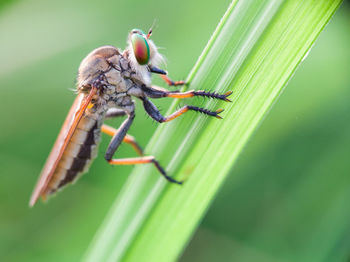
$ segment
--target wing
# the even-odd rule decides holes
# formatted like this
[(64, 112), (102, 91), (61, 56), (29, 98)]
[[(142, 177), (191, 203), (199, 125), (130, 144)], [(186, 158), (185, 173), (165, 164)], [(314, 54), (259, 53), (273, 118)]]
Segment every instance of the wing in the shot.
[(36, 203), (37, 200), (40, 196), (45, 190), (69, 142), (87, 107), (96, 93), (97, 89), (93, 87), (88, 95), (81, 93), (77, 96), (67, 116), (59, 134), (48, 158), (41, 173), (38, 181), (35, 187), (31, 197), (29, 205), (32, 206)]

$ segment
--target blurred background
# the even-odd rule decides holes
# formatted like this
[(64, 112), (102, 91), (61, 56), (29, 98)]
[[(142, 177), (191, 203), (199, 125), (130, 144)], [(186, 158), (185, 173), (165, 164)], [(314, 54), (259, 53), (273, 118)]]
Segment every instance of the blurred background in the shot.
[[(79, 261), (133, 167), (110, 167), (103, 158), (109, 138), (104, 135), (98, 157), (90, 169), (74, 186), (69, 187), (45, 204), (39, 203), (33, 209), (28, 208), (29, 197), (42, 167), (75, 96), (70, 89), (74, 89), (76, 73), (80, 62), (88, 52), (101, 45), (110, 44), (124, 49), (128, 32), (133, 28), (147, 30), (155, 22), (153, 39), (167, 59), (167, 69), (173, 79), (184, 79), (194, 64), (230, 1), (175, 1), (87, 1), (1, 0), (0, 5), (0, 99), (1, 124), (0, 139), (0, 261)], [(350, 261), (350, 118), (350, 9), (346, 1), (335, 15), (289, 83), (282, 95), (248, 143), (239, 159), (180, 260), (185, 261)], [(138, 104), (135, 122), (130, 131), (142, 146), (146, 145), (157, 125), (149, 119)], [(116, 154), (120, 157), (134, 156), (134, 152), (124, 144)], [(165, 112), (171, 99), (155, 102)], [(153, 81), (160, 86), (164, 84), (156, 76)], [(109, 123), (116, 126), (121, 122), (114, 120)]]

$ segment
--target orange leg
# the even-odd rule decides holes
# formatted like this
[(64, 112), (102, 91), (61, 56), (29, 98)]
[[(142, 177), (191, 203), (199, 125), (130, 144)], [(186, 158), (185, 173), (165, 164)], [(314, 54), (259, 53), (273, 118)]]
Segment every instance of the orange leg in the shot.
[(172, 114), (168, 116), (163, 116), (152, 102), (146, 98), (143, 98), (143, 104), (146, 111), (149, 116), (150, 116), (159, 123), (168, 122), (172, 120), (189, 111), (193, 111), (198, 112), (221, 119), (223, 118), (219, 115), (223, 111), (223, 109), (219, 109), (215, 111), (211, 111), (204, 108), (200, 108), (195, 106), (186, 105)]
[(211, 93), (211, 92), (200, 91), (190, 90), (191, 91), (183, 92), (168, 92), (166, 95), (166, 97), (179, 98), (187, 98), (197, 96), (201, 96), (219, 99), (227, 102), (231, 102), (231, 100), (226, 97), (230, 96), (232, 93), (232, 91), (229, 91), (224, 94)]
[(170, 86), (177, 86), (184, 85), (185, 83), (185, 81), (174, 81), (170, 79), (167, 75), (161, 75), (162, 79)]
[(159, 171), (168, 181), (174, 183), (180, 184), (184, 183), (182, 181), (178, 181), (168, 176), (165, 171), (160, 165), (158, 161), (152, 156), (147, 156), (143, 157), (129, 158), (118, 159), (114, 159), (107, 161), (112, 165), (127, 165), (142, 164), (153, 163), (155, 166)]
[[(169, 181), (173, 183), (179, 184), (183, 183), (174, 179), (168, 176), (163, 168), (159, 165), (158, 161), (153, 157), (155, 156), (141, 156), (143, 157), (126, 158), (116, 159), (112, 159), (107, 162), (111, 164), (112, 165), (131, 165), (144, 164), (153, 163), (155, 166), (164, 177)], [(143, 155), (142, 149), (141, 148), (137, 143), (134, 138), (134, 137), (127, 134), (124, 138), (123, 142), (130, 144), (135, 150), (139, 155)], [(104, 133), (108, 135), (113, 136), (117, 133), (118, 133), (118, 130), (112, 127), (106, 125), (102, 125), (101, 130)]]
[[(127, 134), (124, 138), (123, 141), (124, 142), (131, 145), (138, 154), (142, 156), (143, 155), (143, 151), (142, 149), (138, 144), (133, 136)], [(101, 128), (101, 131), (104, 133), (113, 137), (118, 131), (118, 130), (114, 128), (107, 125), (103, 124)]]
[[(144, 156), (140, 157), (133, 158), (113, 159), (107, 161), (112, 165), (127, 165), (142, 164), (153, 163), (155, 166), (164, 177), (169, 181), (173, 183), (182, 184), (182, 181), (178, 181), (168, 176), (165, 171), (160, 165), (158, 161), (153, 157), (155, 156)], [(130, 144), (135, 150), (138, 154), (143, 155), (142, 149), (139, 146), (133, 137), (129, 135), (126, 135), (123, 140), (123, 142)], [(117, 132), (118, 134), (118, 130), (114, 128), (107, 125), (102, 125), (101, 130), (102, 132), (107, 134), (111, 136), (114, 136)]]
[(168, 122), (175, 119), (176, 118), (185, 113), (191, 110), (206, 114), (207, 115), (214, 116), (217, 118), (222, 119), (222, 117), (218, 114), (224, 111), (222, 110), (224, 109), (219, 109), (213, 112), (202, 108), (200, 108), (193, 106), (186, 105), (172, 114), (164, 118), (162, 122)]
[(167, 97), (178, 98), (182, 98), (199, 97), (197, 96), (205, 97), (222, 100), (227, 102), (231, 102), (231, 100), (227, 98), (232, 94), (232, 91), (227, 91), (226, 93), (222, 94), (217, 93), (213, 92), (209, 92), (201, 90), (190, 90), (186, 92), (180, 92), (179, 90), (171, 91), (161, 88), (157, 86), (152, 86), (150, 87), (146, 87), (145, 86), (144, 91), (147, 97), (152, 98), (160, 98)]

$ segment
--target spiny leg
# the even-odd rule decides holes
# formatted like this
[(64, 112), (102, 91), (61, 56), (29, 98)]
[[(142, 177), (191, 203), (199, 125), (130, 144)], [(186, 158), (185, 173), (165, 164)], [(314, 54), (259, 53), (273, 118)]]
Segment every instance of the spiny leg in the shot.
[[(141, 147), (138, 144), (133, 136), (126, 134), (124, 138), (123, 137), (123, 142), (124, 142), (131, 145), (138, 154), (142, 156), (143, 155), (143, 151)], [(101, 131), (106, 134), (112, 136), (112, 137), (117, 134), (119, 130), (107, 125), (103, 124), (101, 128)]]
[(230, 96), (232, 93), (232, 91), (229, 91), (223, 94), (219, 94), (214, 92), (208, 92), (200, 90), (192, 90), (185, 92), (181, 92), (177, 90), (175, 91), (171, 91), (155, 86), (149, 87), (143, 86), (142, 89), (143, 91), (148, 97), (153, 98), (161, 98), (165, 97), (180, 98), (188, 98), (192, 97), (199, 96), (217, 99), (222, 100), (227, 102), (231, 102), (232, 101), (226, 97)]
[(155, 156), (147, 156), (143, 157), (129, 158), (117, 159), (113, 159), (109, 161), (108, 162), (113, 165), (127, 165), (142, 164), (153, 163), (155, 166), (164, 177), (170, 182), (178, 184), (182, 184), (183, 183), (182, 181), (178, 181), (168, 176), (165, 171), (160, 165), (158, 161), (153, 157)]
[(158, 122), (162, 123), (164, 122), (168, 122), (176, 118), (190, 110), (206, 114), (206, 115), (213, 116), (220, 119), (222, 118), (219, 114), (224, 111), (222, 110), (224, 109), (219, 109), (215, 111), (210, 111), (206, 109), (187, 105), (178, 110), (172, 114), (166, 117), (163, 116), (155, 105), (150, 101), (146, 98), (143, 99), (143, 104), (146, 111), (152, 118)]
[(213, 98), (226, 101), (227, 102), (232, 102), (231, 100), (226, 97), (230, 96), (232, 93), (232, 91), (229, 91), (223, 94), (219, 94), (214, 92), (208, 92), (200, 90), (199, 91), (191, 90), (190, 91), (184, 92), (170, 92), (166, 94), (166, 97), (179, 98), (187, 98), (197, 96), (201, 96), (206, 97)]

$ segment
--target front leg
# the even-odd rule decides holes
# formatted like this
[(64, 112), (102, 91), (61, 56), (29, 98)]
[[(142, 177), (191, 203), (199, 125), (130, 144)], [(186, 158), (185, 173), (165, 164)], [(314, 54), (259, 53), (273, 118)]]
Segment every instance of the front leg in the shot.
[(161, 75), (161, 78), (170, 86), (179, 86), (187, 84), (185, 83), (186, 82), (182, 80), (178, 81), (174, 81), (170, 79), (167, 75)]
[(185, 81), (174, 81), (170, 79), (167, 75), (167, 72), (154, 66), (149, 66), (149, 71), (152, 73), (160, 74), (163, 80), (170, 86), (178, 86), (186, 84)]

